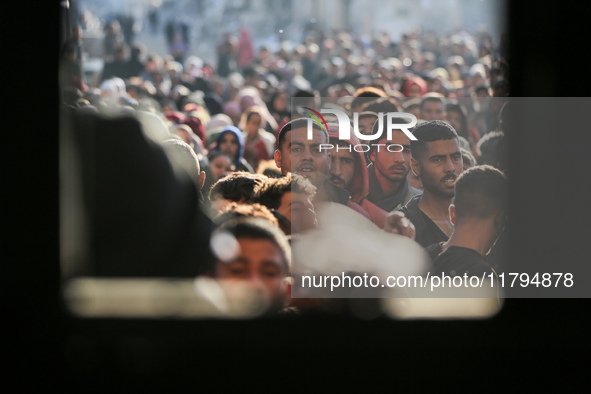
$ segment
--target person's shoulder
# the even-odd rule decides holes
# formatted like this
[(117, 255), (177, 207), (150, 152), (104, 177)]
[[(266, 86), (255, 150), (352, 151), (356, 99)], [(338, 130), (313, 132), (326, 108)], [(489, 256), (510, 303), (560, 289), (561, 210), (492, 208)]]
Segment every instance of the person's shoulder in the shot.
[(442, 260), (449, 259), (456, 259), (460, 258), (466, 261), (480, 262), (484, 263), (484, 257), (479, 253), (475, 250), (469, 248), (457, 246), (450, 246), (445, 252), (441, 253), (438, 258)]
[(492, 271), (490, 267), (486, 262), (483, 256), (476, 251), (468, 248), (455, 246), (451, 246), (444, 252), (439, 254), (439, 255), (434, 261), (434, 266), (435, 274), (439, 274), (444, 273), (450, 275), (461, 275), (465, 274), (474, 275), (488, 274)]
[(360, 205), (354, 202), (353, 200), (349, 199), (346, 205), (350, 208), (356, 211), (364, 216), (373, 222), (372, 216), (370, 215), (366, 209), (365, 209)]
[(433, 261), (441, 254), (442, 250), (442, 246), (444, 242), (440, 242), (429, 245), (425, 249), (425, 250), (429, 255), (432, 261)]
[(406, 214), (411, 212), (415, 212), (418, 208), (418, 204), (422, 195), (422, 193), (414, 196), (402, 207), (398, 210)]
[(415, 188), (411, 186), (409, 186), (409, 187), (412, 197), (422, 195), (423, 191), (423, 190)]

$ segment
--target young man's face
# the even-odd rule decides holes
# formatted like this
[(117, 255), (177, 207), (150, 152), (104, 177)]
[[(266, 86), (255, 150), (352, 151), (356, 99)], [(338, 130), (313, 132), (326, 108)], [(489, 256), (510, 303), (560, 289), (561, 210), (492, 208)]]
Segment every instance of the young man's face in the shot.
[(292, 234), (316, 228), (317, 224), (316, 216), (313, 205), (308, 195), (301, 193), (285, 192), (281, 199), (281, 204), (277, 211), (282, 214), (291, 222), (292, 228)]
[(372, 135), (373, 133), (373, 126), (377, 119), (377, 117), (373, 116), (366, 116), (364, 117), (359, 119), (358, 122), (358, 128), (360, 133), (364, 135)]
[(222, 137), (220, 141), (220, 145), (219, 150), (231, 158), (235, 158), (237, 153), (239, 149), (239, 143), (236, 136), (231, 132), (226, 132)]
[(445, 116), (443, 103), (436, 101), (426, 101), (423, 106), (421, 113), (421, 118), (426, 121), (439, 120), (444, 120)]
[(426, 142), (426, 150), (417, 157), (413, 156), (412, 163), (414, 172), (420, 177), (425, 190), (442, 198), (453, 198), (455, 181), (462, 171), (462, 158), (457, 138), (453, 138), (455, 139)]
[(282, 145), (276, 153), (275, 160), (283, 175), (291, 172), (306, 177), (314, 184), (319, 184), (329, 172), (330, 167), (329, 154), (326, 149), (320, 150), (320, 144), (327, 144), (326, 136), (321, 130), (313, 129), (313, 139), (307, 140), (307, 128), (297, 128), (286, 133), (285, 140)]
[(447, 111), (446, 117), (446, 121), (458, 132), (459, 132), (461, 128), (462, 118), (460, 114), (458, 112), (454, 111)]
[(242, 281), (246, 281), (255, 288), (265, 292), (270, 298), (272, 304), (280, 304), (284, 298), (282, 283), (287, 274), (284, 264), (282, 253), (275, 243), (268, 239), (254, 239), (241, 237), (237, 239), (240, 247), (238, 255), (228, 262), (216, 261), (214, 277), (218, 279)]
[(411, 114), (413, 114), (417, 119), (421, 119), (420, 106), (418, 105), (414, 105), (404, 111)]
[[(331, 182), (340, 187), (347, 190), (351, 187), (353, 181), (355, 170), (355, 152), (346, 150), (344, 144), (340, 145), (337, 152), (337, 144), (333, 144), (336, 146), (330, 150), (331, 155), (330, 178)], [(353, 149), (349, 144), (346, 144), (347, 148)]]
[[(393, 130), (391, 140), (383, 139), (378, 140), (377, 144), (385, 144), (385, 146), (380, 146), (380, 151), (378, 152), (375, 146), (370, 154), (370, 158), (374, 164), (376, 170), (385, 178), (394, 183), (401, 182), (407, 175), (410, 169), (411, 154), (410, 145), (410, 139), (401, 131)], [(387, 150), (390, 145), (390, 151)], [(401, 145), (402, 147), (396, 145)]]

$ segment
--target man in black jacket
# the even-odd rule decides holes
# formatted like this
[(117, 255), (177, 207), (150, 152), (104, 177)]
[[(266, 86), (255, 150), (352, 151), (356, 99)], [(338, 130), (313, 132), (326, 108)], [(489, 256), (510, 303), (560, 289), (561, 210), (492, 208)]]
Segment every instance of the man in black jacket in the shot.
[(454, 204), (450, 205), (449, 210), (450, 218), (455, 227), (449, 241), (443, 245), (443, 252), (434, 261), (435, 273), (441, 274), (461, 276), (465, 274), (472, 276), (488, 275), (494, 271), (486, 261), (485, 257), (501, 233), (505, 223), (507, 206), (508, 180), (502, 172), (492, 166), (484, 165), (470, 168), (460, 175), (456, 183)]

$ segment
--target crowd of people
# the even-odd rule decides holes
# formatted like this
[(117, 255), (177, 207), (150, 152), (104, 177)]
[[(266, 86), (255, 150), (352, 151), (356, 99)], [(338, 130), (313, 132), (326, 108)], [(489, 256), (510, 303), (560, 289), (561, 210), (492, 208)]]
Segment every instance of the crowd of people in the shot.
[[(316, 214), (328, 203), (348, 208), (390, 236), (412, 238), (430, 256), (429, 272), (455, 275), (493, 273), (504, 270), (507, 179), (506, 141), (509, 86), (503, 45), (494, 48), (492, 38), (484, 30), (474, 35), (462, 30), (449, 35), (417, 30), (394, 40), (384, 33), (365, 43), (359, 35), (344, 31), (329, 33), (317, 28), (308, 29), (301, 43), (292, 48), (284, 44), (276, 53), (263, 46), (255, 51), (247, 29), (242, 29), (239, 40), (227, 35), (219, 46), (216, 66), (174, 47), (173, 34), (170, 54), (164, 56), (147, 51), (145, 45), (120, 39), (115, 22), (105, 39), (104, 69), (89, 82), (85, 81), (80, 52), (80, 27), (76, 27), (62, 50), (60, 79), (64, 112), (71, 121), (73, 148), (80, 154), (82, 197), (91, 228), (87, 251), (97, 276), (208, 276), (221, 280), (248, 281), (269, 296), (268, 313), (303, 313), (319, 304), (290, 298), (291, 287), (299, 285), (298, 257), (290, 252), (303, 234), (322, 230), (324, 217)], [(412, 113), (418, 120), (411, 137), (401, 129), (380, 135), (367, 150), (355, 149), (362, 144), (361, 136), (376, 136), (390, 120), (387, 113)], [(336, 119), (326, 115), (326, 127), (313, 121), (302, 108), (338, 108), (354, 120), (347, 140), (340, 139)]]

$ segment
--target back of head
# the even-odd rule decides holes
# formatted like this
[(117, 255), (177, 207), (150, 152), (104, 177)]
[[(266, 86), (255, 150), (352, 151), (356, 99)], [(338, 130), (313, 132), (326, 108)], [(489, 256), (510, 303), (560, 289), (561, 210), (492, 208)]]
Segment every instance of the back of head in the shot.
[(504, 212), (507, 208), (508, 192), (508, 181), (506, 177), (500, 170), (488, 165), (482, 165), (470, 168), (465, 171), (458, 177), (455, 187), (455, 196), (454, 200), (456, 220), (460, 221), (466, 218), (482, 219), (490, 217), (500, 212)]
[(355, 92), (354, 97), (387, 97), (387, 94), (382, 90), (375, 87), (374, 87), (368, 86), (370, 87), (366, 87), (360, 88)]
[(270, 159), (271, 160), (264, 160), (260, 161), (256, 173), (264, 175), (270, 178), (282, 178), (281, 170), (277, 166), (274, 160)]
[(289, 173), (287, 175), (281, 178), (271, 178), (266, 182), (257, 186), (255, 190), (255, 201), (265, 206), (270, 209), (278, 209), (281, 204), (281, 199), (284, 194), (291, 191), (292, 175), (293, 174)]
[(434, 95), (426, 96), (422, 99), (420, 107), (421, 112), (422, 112), (425, 105), (425, 104), (430, 102), (439, 103), (443, 105), (443, 100), (441, 95), (439, 93), (438, 95)]
[(443, 121), (435, 120), (433, 121), (425, 122), (418, 125), (413, 129), (412, 133), (418, 140), (411, 140), (411, 150), (413, 158), (418, 159), (422, 153), (426, 150), (426, 143), (436, 141), (443, 140), (458, 139), (458, 135), (451, 125)]
[(366, 87), (360, 88), (354, 93), (354, 98), (351, 104), (351, 108), (358, 108), (363, 107), (377, 98), (383, 97), (387, 97), (387, 95), (384, 91), (374, 87)]
[(170, 134), (167, 126), (162, 118), (156, 114), (144, 111), (137, 111), (136, 117), (141, 124), (144, 132), (146, 136), (158, 142), (162, 141), (169, 138)]
[(291, 174), (291, 191), (294, 193), (307, 195), (312, 201), (316, 194), (317, 189), (309, 180), (304, 177), (300, 175), (295, 174)]
[(232, 203), (225, 207), (223, 212), (216, 217), (214, 221), (215, 225), (219, 226), (230, 220), (245, 217), (259, 218), (266, 220), (275, 226), (279, 226), (277, 218), (273, 215), (269, 209), (263, 205), (257, 203), (251, 204), (244, 204)]
[(380, 112), (385, 113), (394, 112), (398, 112), (398, 108), (396, 104), (395, 104), (390, 100), (386, 98), (382, 98), (375, 101), (368, 105), (363, 108), (363, 111), (366, 111), (378, 113)]
[(239, 172), (230, 174), (218, 180), (213, 186), (209, 194), (209, 199), (213, 201), (219, 198), (225, 199), (237, 202), (252, 202), (255, 188), (266, 182), (269, 179), (265, 176), (260, 174), (254, 174), (243, 172)]
[(163, 141), (162, 145), (166, 153), (174, 168), (180, 167), (196, 182), (199, 180), (200, 172), (201, 174), (199, 161), (197, 156), (193, 149), (186, 143), (180, 139), (172, 138), (167, 140)]

